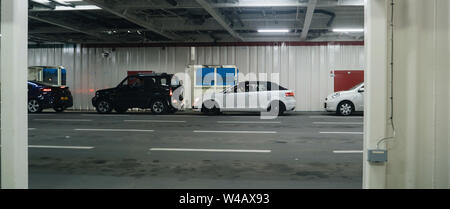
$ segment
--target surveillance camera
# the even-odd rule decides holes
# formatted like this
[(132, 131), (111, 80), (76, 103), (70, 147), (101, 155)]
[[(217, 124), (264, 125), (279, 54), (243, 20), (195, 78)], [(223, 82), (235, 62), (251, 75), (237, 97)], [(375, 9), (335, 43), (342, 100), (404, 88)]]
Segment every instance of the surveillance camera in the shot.
[(102, 55), (104, 58), (108, 58), (110, 54), (111, 53), (107, 51), (103, 51)]

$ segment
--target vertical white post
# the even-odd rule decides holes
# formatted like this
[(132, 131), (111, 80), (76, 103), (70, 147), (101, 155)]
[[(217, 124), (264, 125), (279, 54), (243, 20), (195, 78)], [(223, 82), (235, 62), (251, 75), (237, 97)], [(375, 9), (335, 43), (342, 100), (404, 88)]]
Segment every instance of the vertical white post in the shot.
[(367, 150), (376, 148), (376, 144), (380, 139), (384, 138), (386, 133), (387, 115), (388, 84), (387, 80), (388, 34), (388, 25), (387, 4), (386, 0), (365, 0), (365, 92), (365, 99), (364, 138), (363, 176), (363, 188), (386, 188), (386, 166), (371, 164), (367, 161)]
[(27, 64), (28, 60), (27, 47), (28, 42), (27, 38), (28, 34), (28, 0), (2, 0), (1, 3), (1, 103), (1, 183), (3, 189), (24, 189), (28, 188), (28, 130), (27, 107)]

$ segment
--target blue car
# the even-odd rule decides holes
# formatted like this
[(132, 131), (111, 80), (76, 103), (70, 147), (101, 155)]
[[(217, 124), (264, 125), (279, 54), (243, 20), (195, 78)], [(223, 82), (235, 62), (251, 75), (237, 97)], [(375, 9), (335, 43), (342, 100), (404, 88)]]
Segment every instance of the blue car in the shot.
[(65, 109), (73, 106), (73, 99), (68, 87), (62, 86), (61, 87), (57, 86), (57, 87), (41, 83), (34, 81), (28, 81), (28, 113), (37, 113), (42, 112), (43, 109), (52, 108), (57, 112), (63, 112)]

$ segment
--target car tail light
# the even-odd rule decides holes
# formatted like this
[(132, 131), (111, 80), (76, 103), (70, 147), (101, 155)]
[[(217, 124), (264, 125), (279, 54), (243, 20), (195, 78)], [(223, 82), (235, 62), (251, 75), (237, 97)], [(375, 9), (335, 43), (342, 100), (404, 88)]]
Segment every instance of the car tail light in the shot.
[(170, 89), (169, 94), (172, 98), (173, 94), (172, 88), (170, 88)]
[(295, 96), (294, 92), (286, 92), (285, 95), (287, 97), (294, 97)]
[(53, 90), (49, 88), (43, 88), (42, 91), (45, 92), (51, 92)]

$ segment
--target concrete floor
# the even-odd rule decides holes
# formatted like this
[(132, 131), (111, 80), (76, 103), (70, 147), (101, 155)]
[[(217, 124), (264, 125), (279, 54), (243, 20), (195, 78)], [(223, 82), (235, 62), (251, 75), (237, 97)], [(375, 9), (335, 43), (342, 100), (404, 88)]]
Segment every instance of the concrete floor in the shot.
[[(188, 112), (171, 115), (155, 116), (148, 113), (136, 113), (101, 115), (91, 112), (70, 112), (58, 114), (53, 112), (29, 115), (29, 144), (33, 145), (29, 150), (29, 180), (30, 188), (362, 188), (362, 153), (336, 153), (332, 151), (345, 151), (362, 150), (363, 138), (363, 116), (342, 117), (322, 112), (307, 113), (301, 112), (290, 113), (274, 120), (260, 120), (258, 114), (227, 113), (219, 116), (207, 116), (197, 113)], [(152, 148), (227, 149), (222, 152), (153, 151)], [(215, 133), (194, 131), (244, 131), (237, 133)], [(74, 129), (109, 129), (107, 130), (76, 130)], [(248, 150), (250, 152), (227, 152), (231, 150), (237, 151)], [(322, 132), (345, 132), (343, 133), (320, 133)], [(68, 146), (66, 147), (47, 147), (51, 146)], [(35, 147), (41, 144), (45, 147)]]

